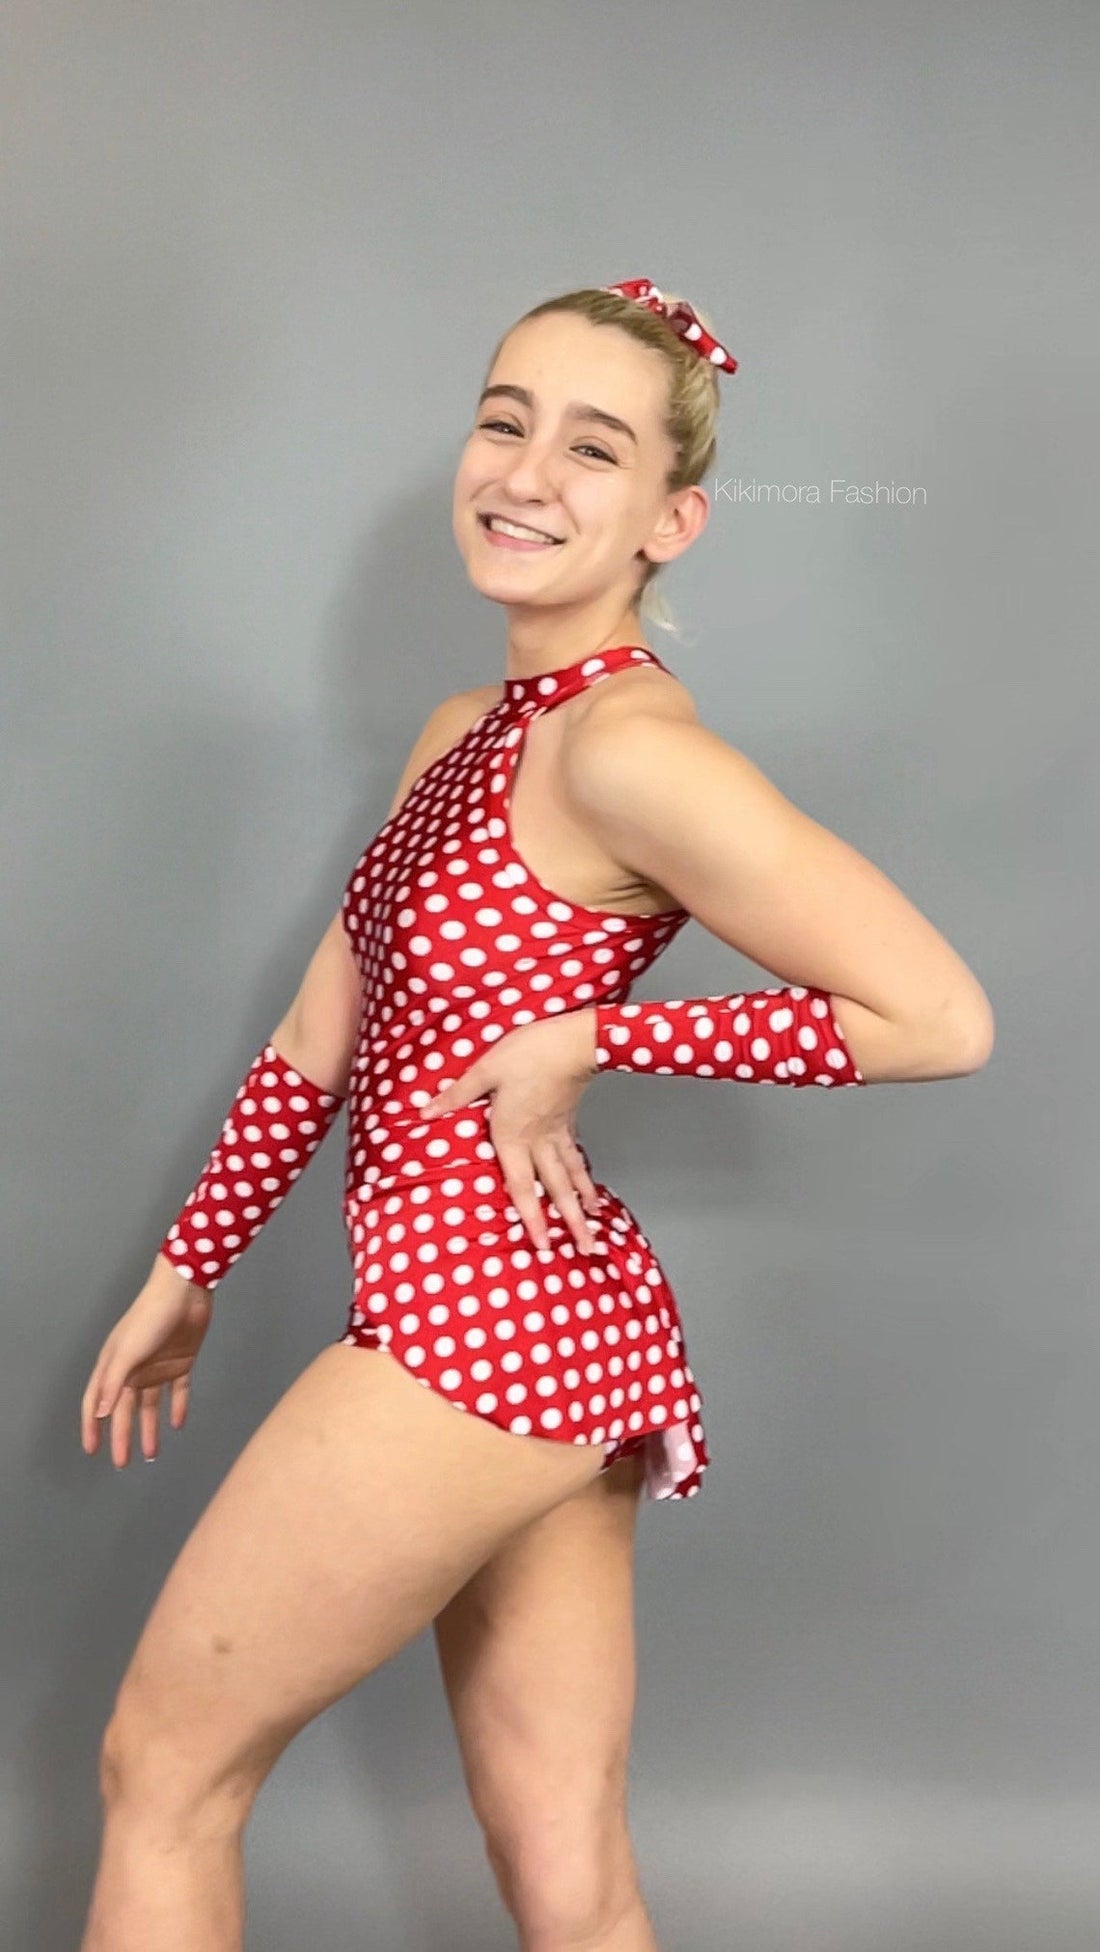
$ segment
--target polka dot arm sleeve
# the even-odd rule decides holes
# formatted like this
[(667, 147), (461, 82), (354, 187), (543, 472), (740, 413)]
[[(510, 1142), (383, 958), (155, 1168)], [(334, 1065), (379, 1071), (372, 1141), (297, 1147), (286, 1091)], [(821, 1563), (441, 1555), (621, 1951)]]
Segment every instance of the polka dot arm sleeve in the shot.
[(818, 989), (793, 986), (725, 996), (655, 1002), (597, 1003), (596, 1008), (596, 1068), (730, 1079), (742, 1082), (807, 1086), (860, 1085), (866, 1082), (851, 1056), (828, 994)]
[(217, 1142), (184, 1205), (158, 1249), (182, 1277), (211, 1291), (281, 1203), (323, 1140), (345, 1099), (324, 1091), (291, 1066), (269, 1042), (258, 1053), (240, 1085)]

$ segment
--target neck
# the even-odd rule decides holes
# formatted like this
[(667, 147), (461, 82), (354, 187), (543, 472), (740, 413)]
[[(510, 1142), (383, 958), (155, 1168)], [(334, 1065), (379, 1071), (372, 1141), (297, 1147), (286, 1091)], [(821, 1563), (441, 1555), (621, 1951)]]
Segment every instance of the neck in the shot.
[(588, 604), (571, 613), (550, 612), (544, 607), (510, 606), (505, 675), (508, 679), (535, 676), (558, 669), (621, 643), (644, 644), (645, 639), (636, 607), (616, 601), (602, 606)]

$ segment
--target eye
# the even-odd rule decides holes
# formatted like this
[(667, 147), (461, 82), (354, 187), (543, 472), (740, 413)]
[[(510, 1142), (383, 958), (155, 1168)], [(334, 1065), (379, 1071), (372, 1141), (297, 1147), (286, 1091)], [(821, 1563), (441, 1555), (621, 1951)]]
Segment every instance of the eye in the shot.
[[(520, 429), (513, 424), (495, 419), (479, 423), (479, 428), (486, 430), (500, 430), (506, 433), (521, 433)], [(615, 457), (607, 453), (592, 443), (578, 443), (578, 450), (592, 453), (600, 460), (614, 464)]]

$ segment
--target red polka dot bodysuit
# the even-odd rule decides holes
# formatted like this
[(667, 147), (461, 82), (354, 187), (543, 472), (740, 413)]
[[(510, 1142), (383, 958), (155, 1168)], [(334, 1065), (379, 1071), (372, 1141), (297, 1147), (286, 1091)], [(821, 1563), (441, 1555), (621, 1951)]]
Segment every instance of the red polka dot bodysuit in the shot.
[(605, 1447), (604, 1471), (618, 1458), (643, 1450), (645, 1496), (661, 1499), (696, 1495), (708, 1462), (700, 1394), (688, 1362), (675, 1296), (635, 1217), (615, 1193), (599, 1182), (593, 1254), (581, 1253), (558, 1209), (536, 1182), (551, 1245), (537, 1250), (508, 1193), (488, 1128), (489, 1095), (426, 1122), (417, 1109), (503, 1035), (520, 1025), (602, 1000), (620, 1001), (690, 917), (683, 908), (642, 917), (595, 910), (555, 895), (540, 883), (512, 846), (508, 813), (510, 788), (528, 726), (536, 716), (630, 665), (662, 663), (649, 648), (622, 644), (553, 672), (505, 680), (503, 697), (422, 774), (358, 860), (344, 893), (341, 913), (363, 982), (360, 1028), (349, 1081), (344, 1213), (355, 1287), (343, 1344), (389, 1350), (426, 1388), (515, 1434)]

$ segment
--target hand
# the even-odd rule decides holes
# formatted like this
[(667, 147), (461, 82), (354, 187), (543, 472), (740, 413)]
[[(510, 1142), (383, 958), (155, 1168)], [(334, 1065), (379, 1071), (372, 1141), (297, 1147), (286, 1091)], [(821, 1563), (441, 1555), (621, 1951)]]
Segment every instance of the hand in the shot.
[(582, 1253), (591, 1254), (594, 1232), (587, 1224), (581, 1200), (589, 1213), (598, 1210), (599, 1196), (574, 1137), (571, 1116), (589, 1078), (596, 1072), (594, 1006), (520, 1026), (505, 1035), (457, 1079), (442, 1089), (419, 1110), (425, 1118), (463, 1106), (491, 1091), (493, 1095), (488, 1115), (489, 1130), (511, 1198), (537, 1248), (550, 1246), (535, 1187), (536, 1176), (567, 1223)]
[(142, 1455), (151, 1461), (158, 1453), (158, 1417), (162, 1388), (170, 1384), (169, 1424), (179, 1430), (186, 1420), (192, 1367), (212, 1317), (212, 1294), (184, 1278), (158, 1254), (152, 1273), (139, 1295), (108, 1336), (98, 1356), (80, 1405), (82, 1445), (89, 1455), (100, 1449), (99, 1419), (111, 1415), (111, 1457), (117, 1468), (130, 1462), (130, 1443), (135, 1410), (139, 1410)]

